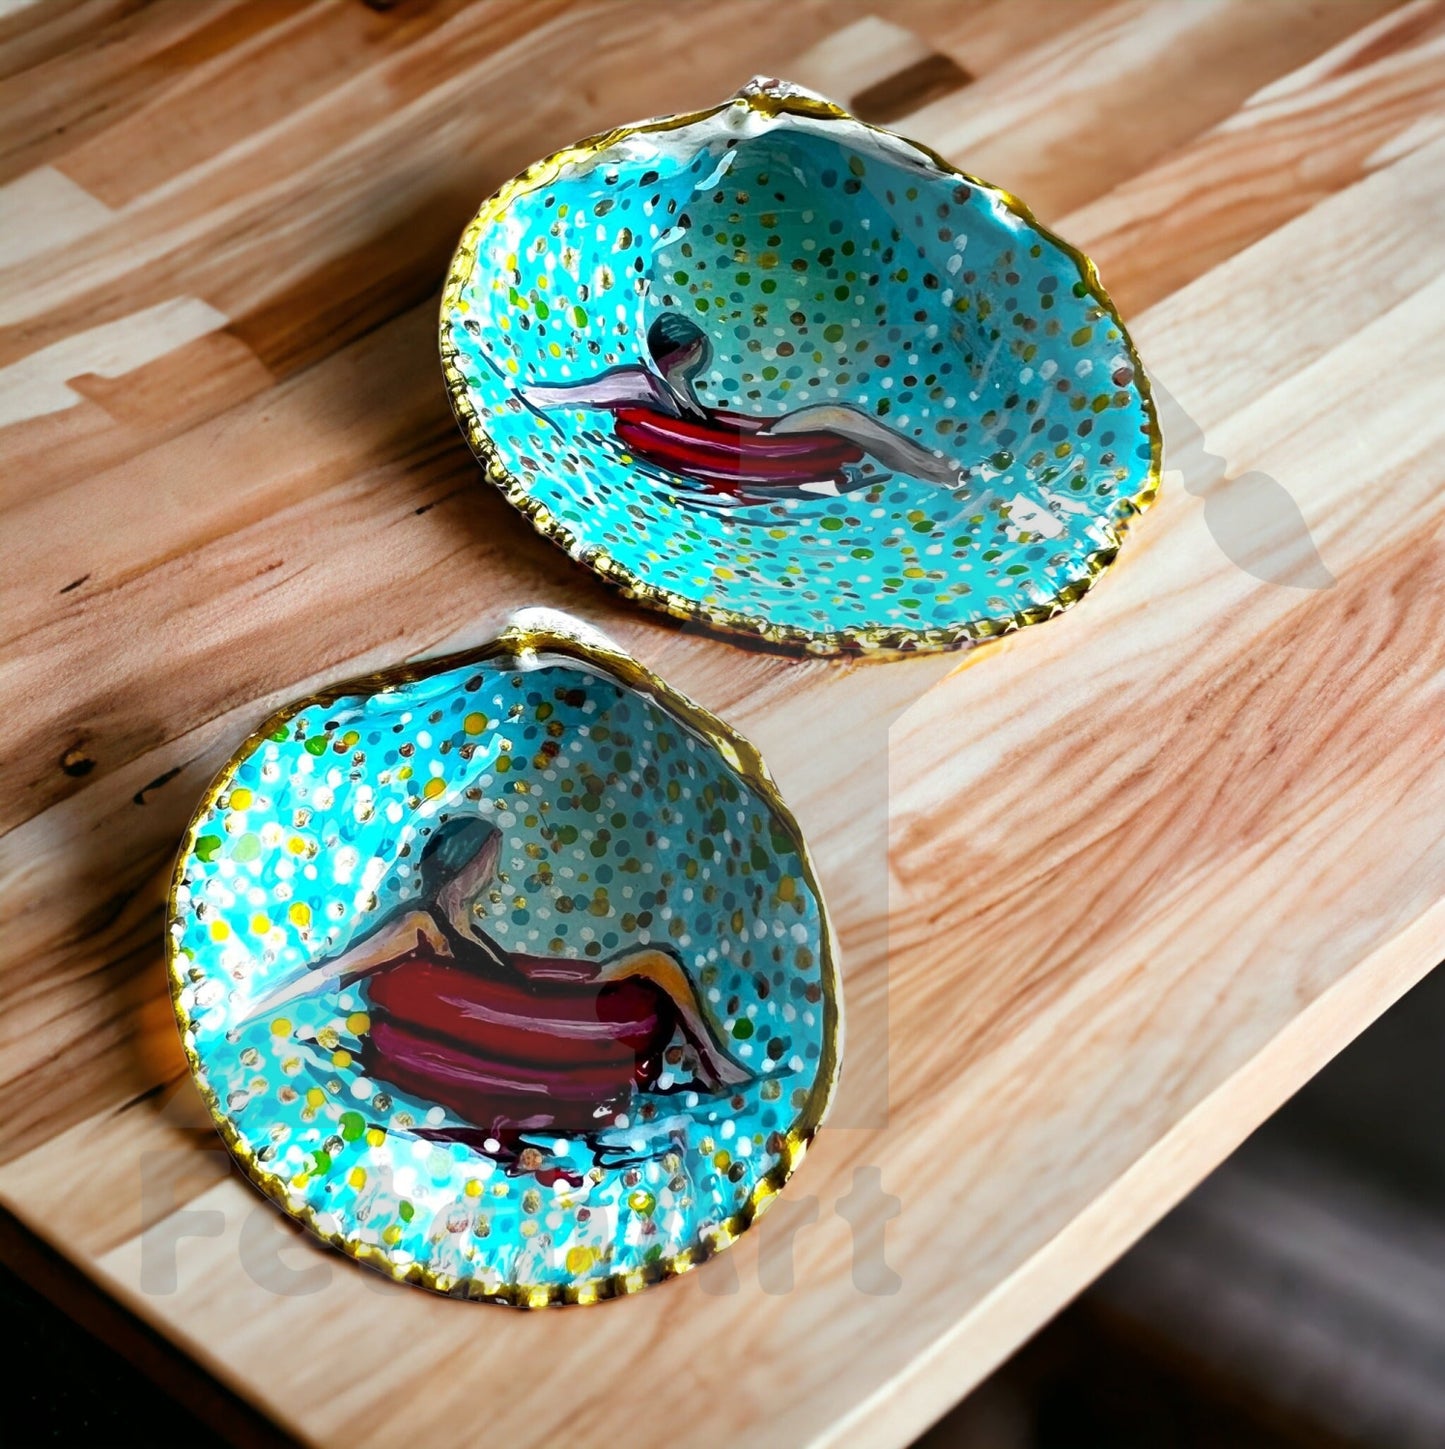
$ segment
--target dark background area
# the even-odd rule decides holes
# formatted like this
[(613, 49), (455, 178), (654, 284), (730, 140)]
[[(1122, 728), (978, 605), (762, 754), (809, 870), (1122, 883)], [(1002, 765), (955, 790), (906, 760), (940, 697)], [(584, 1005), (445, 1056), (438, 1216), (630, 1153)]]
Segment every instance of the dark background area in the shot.
[[(1441, 967), (1404, 998), (1305, 1088), (1112, 1269), (919, 1442), (922, 1449), (1434, 1449), (1445, 1441), (1445, 982)], [(210, 1449), (228, 1442), (8, 1270), (0, 1269), (0, 1309), (10, 1330), (6, 1369), (9, 1388), (0, 1439), (10, 1449), (62, 1446)]]
[(185, 1446), (189, 1449), (219, 1449), (228, 1442), (199, 1421), (113, 1350), (61, 1312), (7, 1268), (0, 1268), (0, 1312), (7, 1327), (6, 1404), (0, 1424), (0, 1441), (10, 1449), (37, 1449), (41, 1446), (85, 1446), (89, 1449), (107, 1449), (111, 1446)]
[(1440, 1449), (1445, 1437), (1445, 977), (1445, 966), (1434, 971), (1303, 1089), (1114, 1267), (923, 1439), (919, 1449), (1176, 1449), (1334, 1449)]

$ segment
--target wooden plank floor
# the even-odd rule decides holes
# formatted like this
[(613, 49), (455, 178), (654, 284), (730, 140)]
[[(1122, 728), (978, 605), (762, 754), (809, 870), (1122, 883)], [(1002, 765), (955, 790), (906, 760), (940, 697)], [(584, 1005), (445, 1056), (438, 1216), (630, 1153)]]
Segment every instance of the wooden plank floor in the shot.
[[(312, 1444), (694, 1444), (907, 1443), (1119, 1253), (1445, 951), (1445, 0), (1211, 0), (615, 3), (295, 0), (34, 0), (0, 15), (0, 674), (8, 726), (0, 754), (0, 1251), (80, 1270), (46, 1276), (68, 1298), (87, 1280), (154, 1367), (165, 1343), (207, 1377), (198, 1401), (241, 1438), (278, 1430)], [(186, 1076), (162, 978), (160, 902), (179, 833), (205, 783), (257, 718), (320, 682), (489, 636), (512, 608), (535, 602), (573, 609), (756, 740), (814, 845), (841, 939), (850, 1032), (836, 1116), (779, 1206), (740, 1246), (684, 1280), (600, 1309), (528, 1316), (398, 1289), (292, 1234), (229, 1170)], [(450, 247), (481, 196), (532, 158), (609, 124), (720, 99), (754, 72), (788, 75), (892, 124), (1023, 197), (1097, 261), (1167, 399), (1165, 490), (1112, 573), (1073, 613), (972, 655), (885, 665), (787, 661), (698, 635), (625, 605), (533, 534), (482, 480), (450, 420), (435, 354), (435, 300)]]

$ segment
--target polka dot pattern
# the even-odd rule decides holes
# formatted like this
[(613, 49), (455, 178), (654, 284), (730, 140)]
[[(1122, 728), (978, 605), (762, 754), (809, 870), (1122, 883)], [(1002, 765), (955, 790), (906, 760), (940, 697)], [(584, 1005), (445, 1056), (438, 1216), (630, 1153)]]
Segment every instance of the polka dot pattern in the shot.
[[(170, 925), (173, 989), (192, 1066), (228, 1141), (258, 1184), (321, 1235), (388, 1272), (444, 1291), (530, 1305), (591, 1299), (641, 1287), (724, 1246), (783, 1183), (818, 1121), (835, 1072), (836, 1005), (826, 919), (797, 829), (747, 744), (623, 657), (552, 637), (507, 637), (486, 652), (380, 678), (282, 712), (228, 764), (193, 823), (178, 872)], [(455, 820), (479, 820), (501, 832), (497, 871), (472, 908), (484, 933), (507, 952), (584, 962), (653, 944), (680, 962), (713, 1035), (748, 1079), (718, 1093), (686, 1089), (690, 1045), (681, 1033), (669, 1043), (658, 1080), (610, 1107), (594, 1131), (525, 1133), (509, 1156), (445, 1134), (470, 1125), (449, 1110), (364, 1068), (375, 1010), (366, 981), (328, 981), (273, 1008), (256, 1008), (417, 897), (426, 842)]]
[[(678, 615), (820, 651), (949, 647), (1045, 616), (1077, 598), (1116, 551), (1124, 524), (1154, 496), (1159, 458), (1152, 406), (1129, 340), (1086, 261), (1037, 225), (1019, 203), (906, 142), (817, 105), (758, 107), (746, 97), (693, 120), (641, 126), (541, 163), (485, 204), (459, 249), (443, 304), (442, 351), (457, 413), (496, 480), (546, 533), (633, 594)], [(664, 314), (685, 317), (705, 333), (711, 356), (693, 386), (705, 406), (764, 420), (820, 404), (852, 408), (955, 464), (967, 486), (923, 481), (866, 456), (850, 468), (838, 496), (779, 497), (723, 508), (700, 496), (696, 481), (636, 457), (617, 438), (609, 412), (586, 406), (534, 406), (529, 389), (571, 385), (619, 367), (650, 367), (647, 330)]]

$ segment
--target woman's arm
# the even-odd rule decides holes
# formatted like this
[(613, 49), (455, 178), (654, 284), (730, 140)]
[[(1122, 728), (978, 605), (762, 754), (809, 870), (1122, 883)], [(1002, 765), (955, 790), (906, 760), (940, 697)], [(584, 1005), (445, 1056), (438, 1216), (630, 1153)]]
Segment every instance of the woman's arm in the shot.
[(241, 1020), (246, 1021), (268, 1013), (291, 1000), (369, 973), (425, 949), (439, 956), (450, 957), (452, 947), (428, 911), (412, 910), (383, 922), (336, 956), (311, 964), (300, 974), (274, 988), (250, 1007)]
[(558, 407), (605, 409), (633, 406), (640, 406), (673, 416), (679, 415), (680, 408), (676, 397), (663, 381), (640, 365), (623, 365), (608, 370), (596, 376), (569, 383), (528, 385), (518, 389), (525, 401), (534, 407), (544, 409)]

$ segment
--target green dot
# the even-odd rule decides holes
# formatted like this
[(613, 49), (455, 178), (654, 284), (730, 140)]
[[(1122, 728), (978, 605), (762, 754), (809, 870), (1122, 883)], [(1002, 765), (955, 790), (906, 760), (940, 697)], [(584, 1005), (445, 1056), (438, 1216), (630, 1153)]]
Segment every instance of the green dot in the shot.
[(199, 837), (195, 843), (195, 854), (203, 863), (209, 863), (214, 860), (216, 853), (221, 847), (223, 842), (220, 836), (208, 834)]
[(752, 1037), (754, 1033), (754, 1028), (752, 1022), (746, 1018), (741, 1018), (733, 1024), (732, 1035), (739, 1040), (746, 1040)]
[(238, 840), (231, 853), (233, 860), (244, 863), (258, 858), (261, 851), (261, 843), (258, 835), (254, 833), (247, 833)]
[(842, 324), (834, 323), (827, 326), (824, 331), (825, 340), (834, 343), (841, 341), (844, 335), (844, 329)]
[(357, 1142), (363, 1136), (365, 1129), (365, 1120), (359, 1112), (349, 1111), (342, 1115), (339, 1122), (340, 1134), (346, 1142)]

